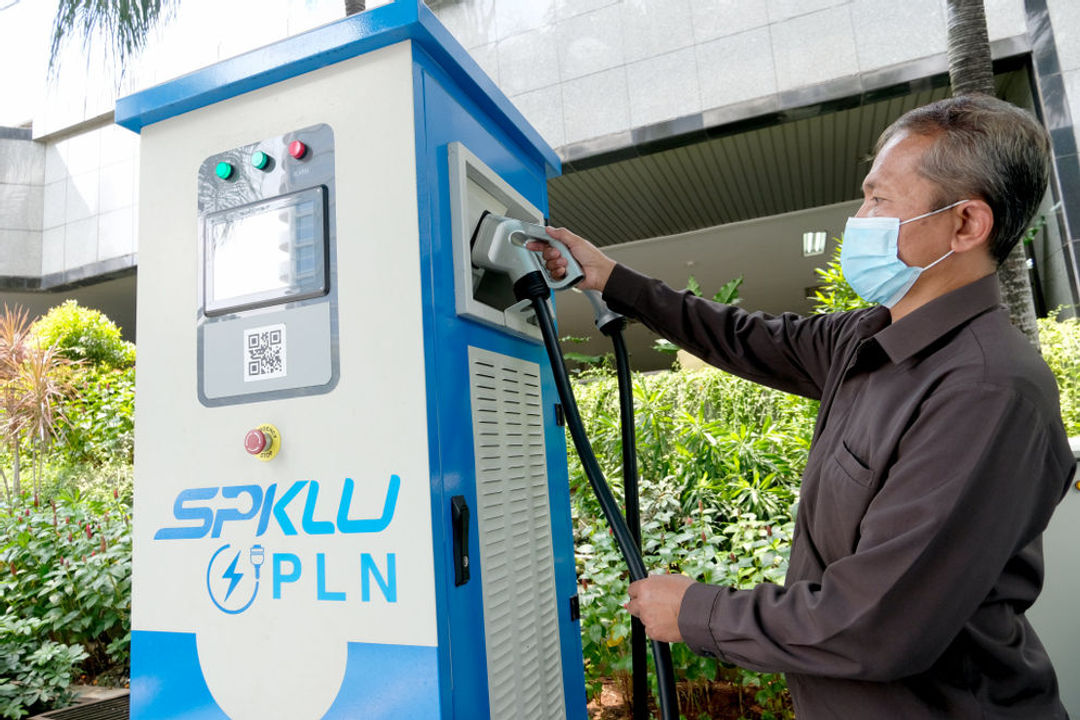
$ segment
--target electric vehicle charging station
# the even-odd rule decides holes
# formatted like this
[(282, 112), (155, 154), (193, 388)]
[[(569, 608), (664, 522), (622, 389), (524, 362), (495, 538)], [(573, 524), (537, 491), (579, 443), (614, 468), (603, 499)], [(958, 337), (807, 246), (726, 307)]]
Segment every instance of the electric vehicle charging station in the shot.
[(564, 439), (553, 381), (533, 312), (515, 298), (506, 278), (472, 267), (469, 244), (484, 211), (542, 225), (548, 178), (560, 171), (558, 158), (419, 0), (398, 0), (121, 99), (116, 122), (141, 134), (135, 533), (131, 689), (133, 718), (585, 718), (585, 697)]

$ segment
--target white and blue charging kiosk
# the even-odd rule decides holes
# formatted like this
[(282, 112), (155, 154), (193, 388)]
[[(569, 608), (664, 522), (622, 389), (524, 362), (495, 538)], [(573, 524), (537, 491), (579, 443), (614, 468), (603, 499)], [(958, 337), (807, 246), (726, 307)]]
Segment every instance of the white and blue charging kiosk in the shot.
[(564, 437), (546, 355), (529, 309), (515, 303), (498, 277), (484, 276), (468, 261), (471, 233), (483, 210), (542, 223), (547, 179), (560, 171), (559, 159), (419, 0), (398, 0), (124, 98), (117, 105), (116, 122), (141, 134), (136, 465), (131, 714), (134, 719), (585, 718), (585, 699)]

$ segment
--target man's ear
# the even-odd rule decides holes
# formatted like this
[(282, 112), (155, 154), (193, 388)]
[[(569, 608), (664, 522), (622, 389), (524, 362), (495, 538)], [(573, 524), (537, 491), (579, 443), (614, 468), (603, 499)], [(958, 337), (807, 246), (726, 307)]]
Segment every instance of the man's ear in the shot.
[(954, 252), (963, 253), (980, 247), (988, 249), (988, 239), (994, 224), (993, 211), (985, 201), (976, 199), (965, 202), (954, 209), (955, 217), (955, 228), (951, 248)]

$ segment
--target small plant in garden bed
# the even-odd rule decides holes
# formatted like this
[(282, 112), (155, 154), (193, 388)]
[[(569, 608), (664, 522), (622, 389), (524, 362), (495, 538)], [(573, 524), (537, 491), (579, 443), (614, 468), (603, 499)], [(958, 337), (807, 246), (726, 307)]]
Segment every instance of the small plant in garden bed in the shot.
[(9, 613), (0, 616), (0, 716), (17, 720), (30, 713), (68, 704), (73, 699), (69, 687), (72, 681), (73, 668), (87, 656), (82, 647), (41, 639), (43, 621), (36, 618), (19, 618)]
[(67, 487), (105, 496), (117, 488), (129, 497), (134, 430), (134, 346), (121, 339), (119, 329), (102, 314), (69, 301), (31, 324), (26, 310), (5, 308), (0, 314), (0, 437), (0, 480), (7, 503), (22, 492), (27, 466), (32, 466), (34, 492), (39, 499), (50, 498)]
[[(33, 702), (64, 700), (61, 694), (52, 694), (56, 688), (65, 688), (79, 668), (91, 678), (105, 672), (120, 677), (127, 675), (130, 634), (131, 544), (129, 508), (118, 500), (87, 500), (72, 492), (49, 503), (35, 503), (28, 497), (0, 511), (0, 629), (0, 654), (41, 668), (40, 672), (16, 684), (17, 693), (29, 692), (27, 682), (38, 682), (47, 693)], [(25, 653), (28, 645), (49, 649), (47, 657)], [(11, 710), (8, 717), (20, 717)]]
[(23, 492), (25, 463), (28, 459), (34, 496), (40, 492), (46, 454), (55, 435), (57, 421), (62, 415), (61, 400), (73, 390), (67, 372), (73, 361), (60, 354), (56, 345), (42, 345), (33, 338), (28, 314), (22, 309), (12, 309), (5, 305), (0, 315), (0, 437), (4, 453), (10, 456), (11, 484), (2, 464), (0, 470), (5, 500), (9, 503)]
[[(757, 674), (735, 668), (725, 669), (721, 672), (721, 679), (704, 679), (677, 682), (677, 690), (681, 717), (687, 720), (781, 720), (793, 717), (790, 698), (782, 675)], [(618, 681), (609, 679), (602, 682), (600, 691), (588, 702), (588, 715), (591, 720), (632, 720), (632, 706), (628, 693), (629, 679)], [(658, 717), (655, 699), (650, 705), (651, 717)]]

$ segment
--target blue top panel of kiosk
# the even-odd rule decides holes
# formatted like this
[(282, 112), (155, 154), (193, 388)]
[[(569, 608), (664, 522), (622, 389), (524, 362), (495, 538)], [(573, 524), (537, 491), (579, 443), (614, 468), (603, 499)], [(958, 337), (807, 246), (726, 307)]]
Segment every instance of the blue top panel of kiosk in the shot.
[(148, 125), (406, 40), (414, 41), (427, 51), (509, 135), (539, 154), (549, 178), (561, 173), (561, 163), (557, 155), (421, 0), (396, 0), (390, 3), (218, 63), (118, 100), (115, 109), (115, 123), (136, 132)]

